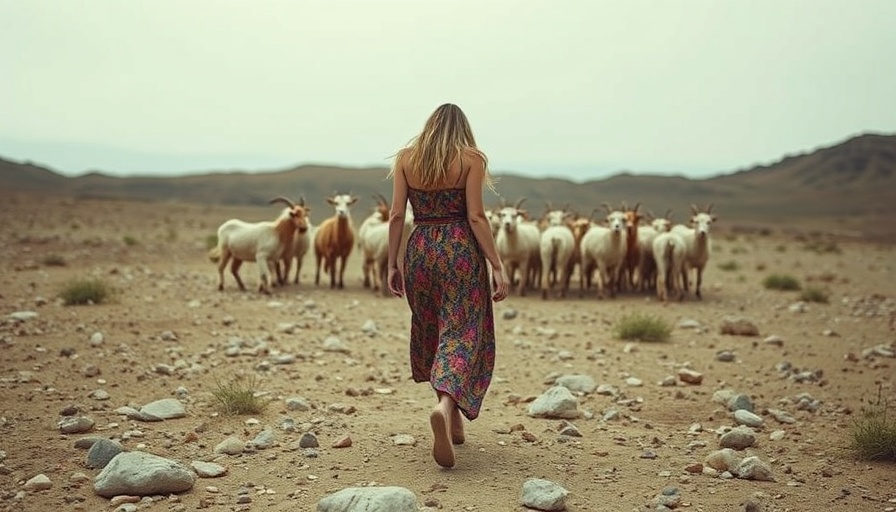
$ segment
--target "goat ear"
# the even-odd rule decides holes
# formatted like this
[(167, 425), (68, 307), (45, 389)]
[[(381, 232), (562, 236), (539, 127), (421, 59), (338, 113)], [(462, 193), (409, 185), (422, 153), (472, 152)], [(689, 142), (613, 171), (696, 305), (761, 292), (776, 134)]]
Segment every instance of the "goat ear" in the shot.
[(327, 197), (326, 199), (327, 203), (331, 205), (335, 205), (335, 201), (333, 197)]

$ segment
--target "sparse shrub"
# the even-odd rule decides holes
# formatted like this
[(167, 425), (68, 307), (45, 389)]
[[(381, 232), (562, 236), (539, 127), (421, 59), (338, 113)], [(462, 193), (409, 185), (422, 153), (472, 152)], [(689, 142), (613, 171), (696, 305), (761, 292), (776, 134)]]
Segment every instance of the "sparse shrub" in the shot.
[(654, 342), (667, 341), (671, 335), (672, 327), (665, 321), (653, 315), (638, 313), (624, 315), (615, 326), (614, 333), (618, 339), (627, 340), (636, 340), (648, 342)]
[(745, 254), (749, 252), (745, 247), (741, 246), (736, 246), (731, 250), (731, 254)]
[(771, 228), (766, 227), (759, 229), (759, 235), (764, 237), (771, 236), (773, 232)]
[(757, 263), (756, 267), (755, 268), (757, 272), (762, 272), (766, 270), (767, 266), (765, 263)]
[(719, 269), (723, 271), (735, 271), (739, 269), (739, 264), (733, 260), (729, 260), (729, 261), (721, 263), (718, 266)]
[(892, 416), (888, 403), (881, 396), (881, 392), (879, 387), (877, 400), (868, 407), (863, 407), (862, 413), (855, 421), (852, 431), (852, 447), (860, 459), (867, 460), (883, 460), (896, 461), (896, 417)]
[(205, 243), (206, 249), (211, 249), (217, 246), (218, 242), (217, 235), (208, 235), (205, 239)]
[(125, 235), (123, 238), (123, 242), (128, 246), (134, 246), (138, 244), (138, 239), (130, 235)]
[(237, 376), (227, 382), (222, 382), (215, 378), (215, 388), (212, 393), (222, 414), (233, 415), (259, 414), (267, 407), (269, 400), (257, 395), (257, 380), (255, 376), (243, 377)]
[(839, 254), (842, 252), (838, 244), (833, 241), (827, 241), (816, 239), (805, 244), (803, 249), (820, 254)]
[(802, 291), (799, 298), (803, 301), (808, 302), (825, 303), (829, 303), (829, 293), (824, 289), (817, 287), (809, 286)]
[(42, 261), (45, 266), (66, 266), (67, 264), (66, 260), (60, 255), (54, 254), (46, 255)]
[(787, 251), (787, 246), (782, 244), (777, 246), (776, 246), (775, 250), (778, 252), (783, 253)]
[(801, 286), (798, 280), (794, 276), (786, 275), (773, 274), (766, 277), (763, 281), (763, 286), (767, 289), (786, 291), (791, 291), (800, 290)]
[(177, 240), (178, 238), (178, 233), (176, 229), (172, 226), (167, 227), (167, 233), (166, 238), (168, 242), (173, 242)]
[(104, 280), (98, 279), (76, 279), (68, 282), (64, 287), (60, 295), (63, 300), (65, 305), (79, 305), (100, 304), (109, 300), (112, 294), (112, 289)]

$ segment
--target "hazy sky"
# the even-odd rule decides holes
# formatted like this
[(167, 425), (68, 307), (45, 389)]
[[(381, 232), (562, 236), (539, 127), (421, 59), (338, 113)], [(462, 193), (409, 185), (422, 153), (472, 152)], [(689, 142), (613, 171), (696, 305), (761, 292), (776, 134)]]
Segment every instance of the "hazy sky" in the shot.
[(627, 170), (639, 173), (679, 173), (699, 177), (728, 172), (839, 142), (860, 132), (896, 133), (896, 0), (538, 0), (293, 0), (289, 1), (173, 0), (0, 0), (0, 157), (32, 160), (70, 175), (98, 169), (117, 174), (181, 173), (212, 169), (273, 170), (304, 163), (387, 166), (391, 155), (421, 129), (426, 118), (439, 103), (455, 102), (465, 110), (494, 171), (585, 179)]

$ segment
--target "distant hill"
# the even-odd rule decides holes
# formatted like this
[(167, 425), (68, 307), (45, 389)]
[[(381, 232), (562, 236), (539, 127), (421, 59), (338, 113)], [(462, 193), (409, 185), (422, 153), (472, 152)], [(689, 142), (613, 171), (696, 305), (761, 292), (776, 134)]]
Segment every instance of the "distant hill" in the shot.
[[(828, 220), (840, 230), (863, 225), (863, 234), (876, 237), (896, 238), (896, 228), (889, 223), (896, 213), (896, 135), (865, 134), (832, 146), (782, 158), (779, 162), (705, 179), (690, 179), (682, 177), (620, 174), (604, 179), (577, 183), (563, 179), (537, 179), (505, 174), (499, 176), (498, 191), (509, 203), (525, 197), (527, 207), (534, 213), (541, 213), (549, 201), (556, 206), (566, 205), (586, 216), (605, 202), (616, 205), (623, 202), (660, 213), (672, 208), (677, 220), (685, 220), (691, 204), (705, 205), (712, 202), (721, 220), (730, 223), (762, 222), (788, 224), (798, 220)], [(330, 210), (324, 199), (335, 191), (353, 193), (361, 199), (357, 209), (362, 217), (372, 206), (374, 192), (390, 197), (391, 190), (386, 168), (349, 168), (307, 165), (285, 170), (253, 173), (236, 172), (170, 177), (117, 177), (96, 173), (68, 178), (44, 167), (0, 159), (0, 192), (37, 192), (75, 198), (103, 198), (243, 205), (265, 204), (272, 196), (285, 195), (296, 199), (303, 195), (319, 220)], [(489, 206), (497, 206), (501, 199), (492, 196)]]

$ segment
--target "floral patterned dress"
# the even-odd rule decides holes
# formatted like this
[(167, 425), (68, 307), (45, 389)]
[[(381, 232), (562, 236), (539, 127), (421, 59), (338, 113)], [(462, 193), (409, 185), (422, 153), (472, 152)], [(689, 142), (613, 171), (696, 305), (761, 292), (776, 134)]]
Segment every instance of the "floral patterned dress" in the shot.
[(404, 261), (405, 292), (411, 311), (410, 356), (413, 379), (417, 382), (430, 382), (434, 390), (444, 392), (453, 398), (464, 415), (471, 420), (478, 416), (482, 402), (491, 381), (495, 358), (495, 341), (490, 279), (484, 255), (467, 220), (465, 190), (457, 188), (427, 191), (409, 188), (408, 197), (414, 212), (415, 227), (408, 240)]

